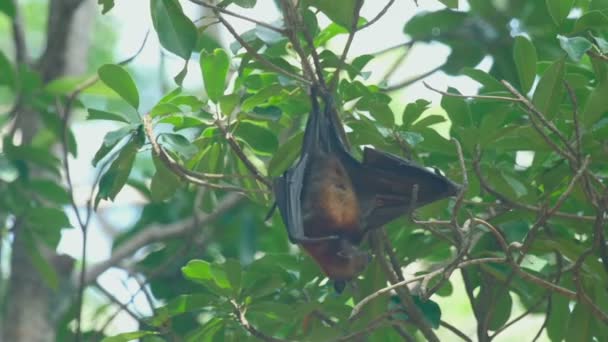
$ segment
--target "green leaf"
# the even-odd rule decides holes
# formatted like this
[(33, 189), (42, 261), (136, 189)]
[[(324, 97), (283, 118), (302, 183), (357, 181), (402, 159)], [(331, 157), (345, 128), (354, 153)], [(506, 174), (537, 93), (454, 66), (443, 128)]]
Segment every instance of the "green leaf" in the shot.
[(504, 290), (499, 292), (497, 291), (493, 293), (494, 302), (491, 308), (487, 308), (491, 310), (491, 317), (488, 324), (488, 328), (495, 331), (504, 325), (508, 320), (510, 316), (512, 309), (513, 305), (513, 301), (511, 296), (508, 290)]
[(575, 33), (592, 29), (603, 29), (608, 26), (608, 15), (603, 13), (602, 11), (591, 11), (586, 13), (579, 18), (577, 20), (574, 26), (573, 32)]
[(29, 188), (42, 197), (61, 205), (70, 203), (70, 196), (66, 189), (54, 181), (40, 179), (30, 180)]
[(593, 316), (586, 306), (578, 302), (574, 307), (573, 311), (569, 317), (568, 326), (565, 337), (565, 342), (572, 342), (591, 341), (593, 340), (592, 321)]
[(278, 146), (277, 136), (267, 128), (252, 121), (244, 120), (239, 123), (237, 128), (234, 133), (236, 137), (245, 142), (258, 154), (270, 156), (275, 152)]
[(563, 84), (564, 68), (565, 62), (564, 58), (561, 58), (555, 62), (545, 71), (540, 80), (534, 94), (532, 102), (543, 114), (549, 118), (555, 116), (564, 94)]
[(190, 141), (180, 134), (172, 133), (164, 133), (158, 136), (162, 138), (164, 147), (183, 156), (186, 160), (192, 158), (195, 153), (196, 155), (197, 149)]
[(46, 258), (42, 256), (40, 247), (36, 240), (28, 229), (25, 234), (25, 239), (26, 251), (34, 267), (39, 273), (41, 275), (48, 287), (55, 291), (57, 291), (59, 287), (59, 278), (55, 269), (55, 266), (50, 264), (50, 262)]
[(100, 341), (103, 342), (126, 342), (135, 340), (140, 339), (140, 338), (149, 336), (158, 335), (158, 333), (153, 331), (138, 331), (134, 332), (131, 332), (119, 334), (111, 337), (107, 337)]
[(139, 94), (136, 86), (133, 80), (127, 71), (120, 66), (113, 64), (108, 64), (101, 66), (98, 70), (98, 75), (103, 82), (137, 110), (139, 105)]
[(528, 93), (532, 87), (536, 76), (536, 68), (537, 56), (535, 47), (530, 40), (523, 36), (517, 36), (515, 39), (513, 53), (521, 88), (523, 93)]
[(241, 284), (243, 273), (241, 265), (237, 260), (232, 259), (228, 259), (223, 265), (226, 275), (231, 286), (235, 291), (239, 291), (241, 287)]
[(605, 38), (593, 36), (594, 39), (600, 51), (604, 54), (608, 54), (608, 40), (604, 39)]
[(154, 326), (162, 326), (170, 318), (182, 314), (201, 309), (214, 303), (214, 300), (218, 298), (211, 294), (205, 294), (202, 293), (198, 294), (193, 294), (181, 295), (173, 299), (166, 305), (157, 309), (156, 314), (149, 322)]
[(413, 122), (414, 122), (429, 108), (430, 102), (423, 100), (417, 100), (416, 102), (407, 104), (402, 115), (402, 127), (406, 129), (410, 127)]
[(229, 95), (224, 95), (219, 99), (220, 109), (222, 113), (223, 114), (227, 116), (231, 115), (234, 110), (237, 106), (239, 104), (240, 98), (238, 94), (227, 94)]
[(338, 35), (342, 34), (346, 34), (349, 32), (345, 28), (332, 22), (320, 32), (318, 36), (315, 38), (314, 43), (315, 47), (323, 46), (331, 39)]
[(154, 202), (159, 202), (169, 198), (176, 192), (180, 185), (180, 181), (179, 177), (169, 170), (159, 158), (152, 152), (153, 163), (155, 164), (156, 172), (152, 178), (150, 186), (151, 197)]
[(449, 8), (456, 9), (458, 8), (458, 0), (438, 0), (442, 3)]
[[(436, 302), (429, 300), (424, 301), (418, 296), (411, 296), (416, 306), (422, 312), (424, 317), (433, 328), (438, 329), (441, 319), (441, 315), (442, 315), (440, 306)], [(396, 296), (391, 296), (389, 304), (389, 310), (393, 310), (398, 309), (403, 306), (403, 305), (399, 297), (395, 295)], [(405, 313), (401, 314), (401, 313), (393, 316), (394, 318), (406, 320), (410, 317)]]
[(46, 207), (40, 208), (33, 208), (28, 212), (27, 221), (31, 226), (51, 228), (67, 228), (71, 227), (69, 220), (66, 215), (63, 211), (59, 209)]
[(196, 27), (188, 17), (184, 13), (178, 1), (174, 0), (150, 0), (152, 20), (153, 24), (161, 45), (168, 50), (184, 59), (189, 59), (196, 43), (198, 34)]
[[(0, 53), (0, 85), (6, 85), (10, 87), (14, 87), (15, 77), (15, 72), (11, 63), (9, 59), (5, 55), (1, 50)], [(12, 3), (12, 1), (4, 1), (7, 3)]]
[(124, 116), (122, 114), (109, 112), (106, 111), (89, 108), (87, 110), (89, 114), (87, 117), (87, 120), (105, 120), (118, 121), (122, 122), (129, 123), (129, 120)]
[(114, 6), (115, 5), (114, 0), (98, 0), (98, 4), (102, 5), (102, 14), (105, 14), (109, 12)]
[(283, 173), (296, 159), (300, 152), (303, 139), (303, 131), (289, 138), (290, 139), (285, 142), (281, 144), (271, 160), (270, 160), (268, 168), (269, 175), (272, 177), (276, 177)]
[(200, 63), (205, 89), (209, 97), (212, 101), (217, 103), (219, 99), (223, 94), (226, 86), (226, 78), (229, 67), (229, 55), (222, 49), (215, 49), (213, 54), (201, 50), (200, 59)]
[(350, 31), (354, 17), (355, 9), (357, 5), (358, 0), (343, 0), (337, 1), (315, 0), (308, 0), (307, 3), (312, 6), (317, 8), (322, 12), (334, 22), (340, 25), (346, 29)]
[(16, 11), (15, 6), (15, 2), (11, 1), (3, 1), (1, 2), (0, 3), (0, 12), (4, 13), (5, 14), (9, 17), (14, 18)]
[(235, 4), (238, 6), (245, 8), (251, 8), (255, 7), (256, 3), (257, 0), (230, 0), (230, 2)]
[(221, 289), (226, 289), (230, 288), (230, 283), (227, 278), (224, 270), (215, 264), (211, 264), (203, 260), (190, 260), (186, 266), (182, 267), (182, 272), (186, 278), (193, 280), (202, 282), (203, 284), (207, 284), (211, 281), (216, 286)]
[(173, 114), (180, 113), (182, 112), (180, 108), (176, 105), (171, 103), (158, 103), (158, 104), (154, 106), (150, 112), (150, 116), (154, 118), (155, 117), (161, 117), (169, 114)]
[(103, 144), (96, 153), (92, 161), (92, 164), (95, 168), (101, 159), (102, 160), (122, 139), (128, 135), (133, 131), (133, 127), (127, 126), (114, 131), (109, 132), (105, 135)]
[(95, 202), (95, 208), (101, 199), (108, 199), (113, 200), (125, 184), (127, 180), (135, 159), (136, 154), (144, 142), (143, 133), (141, 130), (132, 136), (129, 142), (123, 147), (118, 156), (112, 163), (109, 169), (102, 176), (99, 183), (99, 190)]
[(561, 47), (568, 55), (574, 62), (579, 62), (583, 55), (593, 47), (591, 42), (585, 38), (581, 37), (573, 37), (571, 38), (559, 35), (557, 37), (559, 41)]
[(608, 96), (605, 94), (608, 94), (608, 79), (605, 79), (597, 85), (592, 91), (589, 96), (584, 107), (584, 109), (581, 115), (585, 126), (588, 127), (596, 123), (608, 110)]
[(549, 12), (555, 24), (559, 26), (566, 18), (570, 12), (576, 0), (546, 0), (546, 5)]

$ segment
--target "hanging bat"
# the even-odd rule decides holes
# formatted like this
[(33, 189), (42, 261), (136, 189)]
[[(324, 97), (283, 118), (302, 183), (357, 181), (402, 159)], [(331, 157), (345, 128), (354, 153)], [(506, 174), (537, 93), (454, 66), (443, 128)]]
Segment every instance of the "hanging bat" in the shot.
[(326, 94), (322, 95), (324, 108), (321, 112), (316, 87), (311, 89), (312, 110), (306, 125), (300, 157), (296, 164), (274, 180), (273, 185), (276, 201), (287, 230), (290, 241), (301, 245), (334, 283), (336, 290), (340, 293), (347, 282), (362, 272), (370, 261), (370, 255), (357, 247), (369, 230), (383, 225), (419, 207), (443, 198), (455, 195), (460, 187), (435, 171), (435, 173), (402, 158), (370, 148), (364, 148), (362, 162), (351, 155), (338, 129), (332, 96)]

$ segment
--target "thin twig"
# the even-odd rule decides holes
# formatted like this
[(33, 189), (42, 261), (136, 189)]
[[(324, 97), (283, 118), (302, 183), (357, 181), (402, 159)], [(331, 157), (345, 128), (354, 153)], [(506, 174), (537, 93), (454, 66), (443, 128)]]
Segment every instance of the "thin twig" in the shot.
[(440, 326), (441, 326), (449, 330), (462, 339), (467, 342), (472, 342), (472, 339), (470, 338), (463, 332), (454, 326), (443, 320), (440, 321)]
[(12, 2), (15, 12), (11, 24), (13, 37), (13, 41), (15, 53), (15, 64), (18, 65), (24, 63), (28, 63), (28, 54), (24, 31), (22, 18), (19, 7), (16, 0), (7, 0)]
[(394, 4), (395, 0), (389, 0), (387, 3), (375, 17), (357, 29), (360, 31), (372, 25), (376, 22), (382, 17), (386, 14), (390, 7)]
[(281, 28), (276, 27), (270, 24), (240, 14), (212, 4), (202, 0), (188, 0), (191, 2), (213, 10), (218, 12), (251, 22), (255, 24), (269, 29), (278, 33), (284, 34), (285, 30)]
[(243, 328), (249, 332), (253, 336), (264, 341), (269, 342), (283, 342), (288, 340), (279, 339), (265, 334), (250, 324), (245, 315), (247, 310), (241, 306), (234, 300), (229, 300), (234, 309), (237, 320)]
[(245, 166), (254, 177), (263, 184), (270, 189), (272, 189), (272, 183), (266, 178), (261, 174), (260, 170), (258, 170), (244, 153), (232, 134), (227, 129), (223, 124), (218, 116), (215, 121), (216, 126), (221, 130), (225, 138), (232, 149)]
[(425, 87), (444, 96), (454, 97), (461, 98), (470, 99), (493, 100), (513, 102), (517, 103), (521, 102), (519, 99), (515, 98), (500, 96), (477, 95), (467, 95), (451, 93), (439, 90), (431, 86), (428, 83), (424, 82), (423, 83)]
[(505, 80), (500, 81), (508, 90), (512, 94), (518, 99), (520, 103), (524, 105), (528, 112), (532, 114), (541, 121), (543, 125), (556, 135), (569, 151), (571, 155), (575, 155), (576, 153), (568, 141), (558, 128), (550, 121), (546, 118), (544, 114), (539, 110), (523, 95), (513, 87), (510, 83)]
[(200, 173), (190, 170), (189, 170), (181, 165), (176, 161), (159, 145), (154, 136), (150, 116), (146, 115), (144, 118), (144, 130), (146, 135), (152, 146), (153, 153), (159, 157), (165, 166), (182, 179), (196, 185), (218, 190), (231, 191), (241, 193), (255, 192), (256, 193), (266, 193), (266, 190), (244, 189), (239, 187), (228, 185), (223, 185), (212, 183), (206, 180), (207, 174)]
[[(412, 278), (392, 284), (373, 293), (364, 298), (355, 305), (351, 311), (349, 320), (357, 316), (364, 306), (373, 300), (394, 290), (405, 286), (412, 283), (424, 280), (426, 278), (432, 278), (444, 272), (444, 267), (423, 275), (416, 276)], [(485, 263), (505, 263), (507, 259), (500, 257), (489, 257), (487, 258), (483, 258), (467, 260), (462, 262), (457, 265), (457, 268), (464, 268), (469, 266), (482, 264)]]
[(329, 94), (332, 94), (336, 89), (339, 81), (339, 77), (342, 67), (345, 63), (346, 58), (349, 50), (354, 38), (354, 36), (357, 31), (357, 27), (360, 16), (360, 10), (363, 4), (363, 0), (356, 0), (352, 21), (349, 34), (347, 39), (346, 44), (343, 50), (338, 64), (334, 73), (328, 90)]
[(444, 63), (423, 73), (395, 84), (387, 87), (383, 89), (383, 91), (388, 92), (394, 91), (410, 86), (410, 85), (415, 83), (432, 75), (443, 68), (446, 64)]
[(261, 55), (239, 35), (231, 24), (216, 10), (215, 12), (217, 16), (220, 21), (226, 28), (236, 41), (257, 61), (269, 69), (305, 84), (309, 85), (313, 82), (299, 75), (293, 73), (280, 67), (269, 61)]

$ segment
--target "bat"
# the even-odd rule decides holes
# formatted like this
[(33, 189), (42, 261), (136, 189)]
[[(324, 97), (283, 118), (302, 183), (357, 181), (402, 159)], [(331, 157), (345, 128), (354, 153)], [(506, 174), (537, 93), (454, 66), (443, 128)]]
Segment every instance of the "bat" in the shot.
[(457, 194), (459, 186), (437, 172), (432, 172), (412, 162), (391, 154), (371, 148), (364, 148), (362, 161), (357, 160), (349, 151), (344, 136), (338, 128), (337, 115), (334, 111), (333, 98), (327, 94), (322, 94), (323, 111), (318, 100), (318, 90), (313, 86), (310, 93), (312, 109), (306, 124), (300, 157), (294, 165), (272, 181), (276, 202), (292, 243), (300, 244), (333, 282), (337, 292), (341, 292), (347, 283), (363, 271), (371, 259), (370, 254), (357, 248), (368, 230), (381, 226), (426, 204)]

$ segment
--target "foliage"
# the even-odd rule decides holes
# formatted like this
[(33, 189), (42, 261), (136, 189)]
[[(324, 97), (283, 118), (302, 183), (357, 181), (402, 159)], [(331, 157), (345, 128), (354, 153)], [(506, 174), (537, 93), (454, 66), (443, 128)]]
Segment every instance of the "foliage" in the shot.
[[(114, 121), (118, 127), (106, 135), (91, 164), (101, 169), (93, 204), (114, 199), (127, 184), (137, 189), (147, 199), (138, 222), (114, 241), (113, 251), (121, 250), (157, 225), (176, 225), (192, 217), (195, 228), (159, 241), (159, 246), (134, 263), (133, 269), (145, 276), (153, 297), (161, 303), (152, 317), (141, 318), (141, 331), (106, 338), (111, 341), (178, 339), (191, 340), (240, 340), (253, 336), (265, 340), (343, 340), (365, 335), (374, 341), (400, 340), (406, 336), (436, 341), (436, 330), (445, 326), (442, 316), (451, 309), (437, 304), (437, 297), (450, 296), (455, 285), (451, 273), (458, 269), (477, 325), (477, 338), (487, 342), (516, 320), (514, 299), (518, 298), (527, 312), (544, 316), (542, 328), (552, 341), (608, 340), (608, 254), (605, 236), (608, 198), (608, 0), (501, 1), (469, 0), (467, 10), (457, 10), (457, 1), (441, 1), (447, 8), (419, 14), (401, 25), (410, 42), (385, 51), (346, 58), (345, 51), (332, 49), (334, 37), (351, 37), (375, 22), (375, 18), (358, 18), (362, 1), (300, 1), (297, 9), (287, 1), (276, 1), (285, 19), (279, 23), (257, 23), (255, 28), (235, 37), (230, 51), (220, 48), (196, 49), (206, 32), (196, 26), (176, 0), (150, 0), (152, 21), (162, 47), (184, 60), (184, 68), (175, 77), (176, 86), (145, 111), (141, 106), (142, 88), (122, 64), (104, 64), (97, 71), (98, 84), (82, 88), (82, 79), (64, 78), (45, 84), (37, 72), (0, 54), (0, 85), (39, 116), (44, 125), (30, 144), (18, 145), (10, 134), (3, 139), (0, 160), (0, 213), (5, 222), (25, 216), (30, 240), (56, 249), (62, 229), (72, 226), (62, 207), (73, 202), (73, 189), (51, 181), (63, 172), (61, 160), (76, 154), (78, 145), (63, 109), (87, 109), (88, 119)], [(336, 295), (311, 259), (291, 249), (278, 214), (265, 224), (264, 217), (273, 201), (267, 180), (280, 174), (297, 158), (309, 106), (308, 85), (323, 81), (333, 90), (350, 143), (357, 154), (365, 144), (403, 156), (437, 169), (466, 186), (462, 196), (423, 207), (413, 217), (392, 222), (369, 240), (376, 257), (363, 275), (341, 295)], [(427, 114), (431, 104), (423, 99), (407, 104), (399, 114), (385, 85), (371, 84), (366, 66), (381, 54), (397, 56), (415, 44), (442, 43), (452, 50), (441, 70), (449, 75), (464, 75), (480, 83), (478, 94), (460, 94), (453, 87), (442, 93), (441, 105), (447, 116)], [(215, 6), (204, 3), (230, 32), (230, 14), (255, 5), (256, 1), (226, 0)], [(198, 60), (206, 96), (190, 94), (181, 87), (189, 60)], [(401, 268), (415, 264), (422, 269), (408, 288), (402, 286), (393, 297), (377, 292), (389, 282), (408, 281)], [(86, 108), (76, 99), (84, 92), (99, 92), (103, 100), (120, 104), (117, 111), (100, 105)], [(59, 278), (33, 246), (34, 263), (49, 285), (57, 289)], [(213, 213), (231, 198), (232, 191), (248, 196), (214, 218)], [(59, 159), (48, 151), (53, 143), (65, 146), (67, 153)], [(435, 128), (447, 119), (452, 142)], [(486, 56), (493, 61), (488, 72), (476, 68)], [(0, 11), (11, 18), (15, 9), (3, 4)], [(113, 9), (114, 1), (101, 1), (104, 13)], [(329, 25), (319, 25), (321, 15), (329, 19)]]

